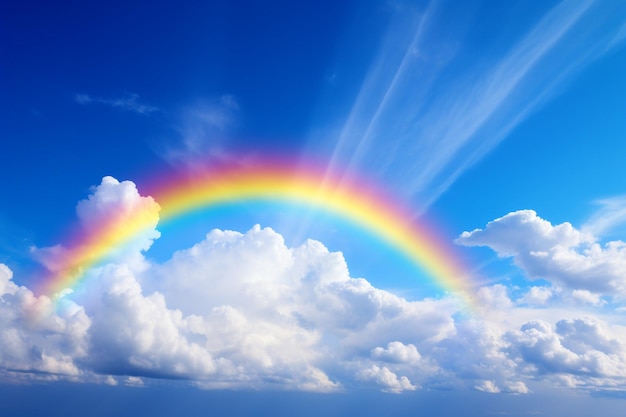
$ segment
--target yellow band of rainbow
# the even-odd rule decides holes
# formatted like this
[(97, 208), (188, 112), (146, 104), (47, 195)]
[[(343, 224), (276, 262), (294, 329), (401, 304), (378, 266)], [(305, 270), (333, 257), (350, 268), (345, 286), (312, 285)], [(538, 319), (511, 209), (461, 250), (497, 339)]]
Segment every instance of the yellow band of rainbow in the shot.
[(470, 286), (467, 270), (458, 259), (451, 246), (422, 218), (416, 219), (412, 212), (370, 181), (359, 178), (336, 175), (312, 165), (294, 165), (278, 160), (266, 160), (241, 166), (229, 165), (211, 169), (192, 175), (171, 175), (154, 180), (149, 193), (161, 207), (159, 218), (155, 219), (154, 213), (138, 210), (134, 213), (113, 214), (95, 230), (73, 241), (67, 253), (57, 264), (56, 272), (46, 279), (43, 286), (45, 293), (54, 294), (66, 288), (72, 288), (80, 282), (87, 270), (103, 261), (111, 252), (130, 241), (139, 234), (154, 227), (157, 221), (165, 222), (179, 218), (193, 211), (225, 204), (259, 200), (294, 202), (325, 210), (346, 219), (373, 234), (407, 257), (417, 266), (428, 274), (437, 285), (446, 291), (460, 294), (469, 302)]

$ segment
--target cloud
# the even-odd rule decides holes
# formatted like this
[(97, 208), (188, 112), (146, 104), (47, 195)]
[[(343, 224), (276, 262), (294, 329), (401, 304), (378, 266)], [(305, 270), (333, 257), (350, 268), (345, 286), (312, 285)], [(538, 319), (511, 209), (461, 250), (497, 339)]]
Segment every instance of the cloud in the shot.
[[(128, 252), (138, 252), (148, 250), (152, 244), (160, 235), (156, 228), (159, 218), (160, 205), (151, 197), (141, 196), (134, 183), (130, 181), (120, 181), (110, 176), (105, 176), (98, 186), (92, 188), (92, 192), (87, 199), (79, 201), (76, 207), (76, 212), (81, 226), (85, 233), (89, 234), (102, 229), (104, 223), (108, 227), (112, 227), (111, 221), (113, 217), (115, 224), (124, 226), (140, 215), (145, 223), (145, 231), (134, 237), (132, 244), (126, 244), (124, 250)], [(129, 250), (128, 245), (135, 246)]]
[[(486, 392), (524, 394), (538, 381), (570, 385), (590, 390), (611, 389), (626, 390), (625, 336), (622, 329), (595, 316), (562, 318), (563, 311), (549, 305), (559, 291), (534, 287), (512, 301), (512, 288), (499, 284), (477, 290), (482, 309), (476, 314), (462, 310), (457, 298), (448, 296), (437, 299), (408, 300), (374, 286), (364, 278), (352, 278), (341, 252), (330, 252), (322, 243), (310, 240), (297, 247), (288, 247), (281, 235), (271, 229), (255, 226), (245, 233), (212, 229), (197, 245), (175, 252), (168, 261), (158, 263), (145, 257), (155, 234), (142, 235), (138, 244), (123, 246), (116, 255), (87, 271), (80, 290), (68, 292), (56, 303), (14, 283), (10, 269), (0, 264), (0, 379), (64, 379), (112, 384), (149, 385), (154, 378), (184, 380), (206, 389), (283, 389), (324, 392), (375, 387), (390, 394), (423, 389), (478, 389)], [(113, 212), (125, 216), (137, 210), (151, 214), (154, 228), (158, 219), (158, 202), (141, 195), (132, 182), (107, 177), (76, 207), (81, 227), (89, 230)], [(547, 242), (586, 242), (572, 226), (552, 226), (528, 213), (523, 213), (530, 224), (532, 246)], [(586, 303), (595, 303), (594, 293), (582, 291), (566, 293)], [(512, 236), (504, 250), (513, 255), (521, 244)], [(555, 326), (536, 316), (555, 317)], [(63, 250), (71, 252), (76, 247), (69, 245)]]
[(596, 236), (602, 236), (625, 224), (626, 224), (626, 196), (621, 196), (599, 200), (595, 203), (602, 207), (582, 226), (582, 230), (590, 233)]
[(144, 296), (139, 285), (128, 268), (105, 268), (102, 273), (100, 286), (103, 292), (89, 307), (92, 317), (90, 332), (91, 345), (89, 353), (89, 361), (93, 370), (105, 374), (171, 377), (195, 377), (199, 378), (215, 373), (217, 366), (209, 352), (198, 344), (187, 339), (184, 329), (189, 325), (179, 311), (167, 309), (163, 295), (156, 293)]
[(241, 155), (237, 155), (237, 160), (233, 157), (232, 140), (229, 135), (236, 124), (240, 108), (237, 100), (234, 96), (226, 94), (214, 100), (198, 102), (183, 109), (180, 120), (175, 128), (177, 136), (160, 147), (157, 151), (167, 161), (174, 164), (180, 164), (192, 168), (198, 165), (203, 168), (207, 163), (236, 162), (241, 159)]
[(80, 94), (76, 94), (74, 98), (76, 103), (83, 105), (100, 104), (105, 105), (125, 111), (146, 115), (159, 111), (159, 108), (151, 105), (146, 104), (140, 101), (139, 95), (130, 93), (121, 98), (107, 99), (82, 93)]
[(547, 305), (550, 300), (555, 296), (555, 289), (550, 287), (545, 287), (531, 286), (526, 292), (518, 301), (519, 303), (537, 306), (543, 306)]
[[(555, 6), (504, 51), (496, 52), (498, 48), (485, 48), (475, 52), (476, 60), (467, 62), (467, 57), (457, 54), (467, 36), (466, 29), (475, 23), (464, 19), (453, 20), (435, 3), (420, 11), (405, 5), (399, 6), (390, 22), (390, 29), (358, 94), (334, 147), (331, 169), (347, 165), (352, 169), (361, 168), (394, 184), (401, 178), (399, 191), (407, 193), (426, 208), (435, 201), (470, 167), (482, 159), (532, 113), (553, 97), (566, 82), (603, 55), (620, 46), (624, 39), (624, 8), (616, 4), (591, 0), (585, 1), (565, 0)], [(455, 65), (463, 65), (463, 77), (449, 78)], [(445, 18), (448, 29), (445, 34), (436, 30)]]
[(366, 380), (372, 380), (382, 387), (383, 387), (383, 391), (393, 393), (399, 393), (403, 391), (412, 391), (417, 389), (406, 376), (399, 377), (386, 367), (379, 367), (375, 364), (370, 367), (359, 372), (359, 378)]
[(527, 372), (534, 375), (557, 374), (569, 374), (573, 376), (580, 382), (585, 381), (589, 382), (592, 378), (596, 379), (595, 383), (599, 385), (603, 383), (613, 384), (615, 379), (623, 382), (626, 375), (626, 359), (623, 342), (611, 336), (603, 323), (587, 318), (561, 320), (553, 328), (549, 323), (539, 320), (532, 321), (523, 325), (519, 331), (508, 332), (506, 338), (511, 344), (509, 348), (511, 356), (520, 358), (530, 366), (526, 368)]
[(480, 383), (481, 384), (474, 386), (477, 390), (489, 393), (497, 393), (501, 392), (500, 388), (499, 388), (495, 385), (494, 381), (489, 380), (485, 380)]
[[(365, 280), (351, 278), (341, 253), (330, 253), (320, 242), (308, 241), (298, 248), (287, 248), (282, 237), (272, 230), (256, 226), (245, 234), (215, 230), (208, 233), (205, 240), (186, 250), (177, 252), (169, 262), (142, 273), (144, 287), (164, 292), (171, 306), (189, 314), (204, 318), (201, 328), (211, 352), (244, 368), (246, 380), (256, 373), (272, 372), (284, 379), (307, 374), (312, 364), (319, 374), (327, 374), (323, 365), (331, 356), (334, 360), (327, 372), (366, 375), (363, 380), (380, 384), (386, 381), (391, 385), (384, 385), (384, 390), (410, 389), (401, 377), (392, 385), (392, 365), (378, 366), (375, 362), (390, 362), (413, 372), (424, 370), (413, 366), (420, 357), (415, 344), (398, 342), (398, 338), (415, 341), (438, 340), (450, 332), (452, 305), (410, 302), (374, 287)], [(323, 390), (339, 385), (334, 384), (316, 388)], [(406, 326), (412, 326), (415, 330), (405, 334)]]
[[(621, 241), (611, 241), (602, 246), (592, 234), (577, 230), (569, 222), (554, 226), (549, 222), (540, 218), (533, 210), (523, 210), (510, 213), (503, 217), (488, 223), (485, 229), (477, 229), (471, 232), (464, 232), (455, 242), (467, 246), (489, 246), (501, 257), (511, 257), (516, 265), (526, 272), (528, 277), (535, 279), (546, 279), (558, 286), (563, 286), (572, 290), (579, 290), (574, 296), (579, 299), (582, 297), (600, 303), (597, 294), (621, 298), (626, 295), (626, 277), (623, 272), (626, 268), (626, 243)], [(588, 293), (579, 292), (583, 290)]]
[(508, 295), (508, 288), (501, 284), (497, 284), (493, 286), (486, 286), (482, 287), (477, 290), (477, 297), (478, 301), (481, 305), (499, 309), (506, 309), (512, 307), (513, 304)]
[(379, 360), (398, 363), (417, 363), (421, 358), (421, 356), (413, 344), (406, 345), (398, 341), (389, 342), (386, 348), (378, 347), (372, 350), (372, 357)]
[(68, 266), (72, 259), (73, 254), (81, 251), (80, 247), (88, 251), (98, 250), (99, 242), (92, 242), (87, 239), (99, 233), (105, 228), (114, 234), (123, 234), (128, 225), (139, 219), (145, 224), (144, 231), (135, 235), (120, 248), (114, 248), (106, 255), (109, 260), (121, 257), (128, 263), (133, 263), (137, 268), (144, 264), (141, 252), (149, 249), (153, 242), (161, 235), (156, 229), (159, 217), (160, 206), (150, 197), (141, 197), (135, 185), (130, 181), (119, 181), (113, 177), (107, 176), (102, 179), (101, 184), (92, 188), (92, 192), (87, 199), (81, 201), (75, 206), (80, 228), (74, 235), (69, 243), (70, 247), (59, 244), (51, 247), (41, 248), (31, 247), (32, 256), (50, 270), (56, 272)]
[(82, 372), (79, 361), (87, 355), (87, 346), (86, 335), (91, 322), (82, 308), (70, 302), (61, 311), (56, 312), (51, 300), (45, 296), (35, 296), (29, 289), (15, 284), (12, 280), (12, 272), (4, 265), (0, 263), (0, 368), (11, 373), (19, 373), (21, 378), (45, 379), (72, 378), (80, 376)]
[(598, 306), (600, 306), (607, 303), (597, 294), (591, 293), (590, 291), (584, 290), (573, 290), (571, 294), (572, 298), (584, 304), (588, 304)]

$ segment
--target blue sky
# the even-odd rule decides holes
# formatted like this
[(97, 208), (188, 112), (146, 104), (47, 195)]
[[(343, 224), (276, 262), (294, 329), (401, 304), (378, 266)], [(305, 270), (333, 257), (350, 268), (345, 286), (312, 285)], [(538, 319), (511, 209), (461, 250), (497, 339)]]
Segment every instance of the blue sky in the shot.
[[(107, 408), (91, 408), (91, 415), (119, 414), (140, 407), (157, 415), (169, 415), (185, 403), (189, 415), (200, 414), (205, 402), (230, 415), (289, 415), (303, 409), (312, 415), (346, 413), (409, 415), (419, 408), (439, 415), (478, 414), (582, 416), (601, 407), (605, 416), (623, 411), (626, 382), (626, 186), (621, 174), (626, 158), (626, 5), (618, 1), (538, 1), (226, 2), (5, 2), (0, 5), (0, 138), (0, 196), (0, 409), (18, 415), (38, 415), (43, 409), (27, 399), (37, 396), (51, 415), (84, 415), (91, 398), (109, 398)], [(34, 291), (42, 270), (52, 267), (71, 227), (93, 228), (106, 214), (148, 203), (145, 190), (152, 179), (165, 172), (189, 172), (218, 163), (241, 163), (262, 155), (282, 154), (298, 161), (317, 160), (333, 171), (368, 176), (413, 208), (416, 218), (433, 223), (466, 263), (478, 306), (471, 314), (380, 241), (336, 218), (296, 207), (270, 203), (236, 205), (200, 212), (150, 231), (87, 274), (87, 282), (53, 308), (48, 297)], [(170, 395), (172, 409), (159, 404)]]

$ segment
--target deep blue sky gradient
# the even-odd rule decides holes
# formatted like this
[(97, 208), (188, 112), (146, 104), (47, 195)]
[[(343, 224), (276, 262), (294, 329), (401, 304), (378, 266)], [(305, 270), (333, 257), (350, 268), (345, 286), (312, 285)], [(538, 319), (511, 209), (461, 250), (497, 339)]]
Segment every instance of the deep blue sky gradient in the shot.
[[(224, 125), (199, 128), (207, 138), (199, 157), (210, 159), (209, 151), (218, 147), (236, 156), (279, 153), (330, 161), (337, 151), (341, 164), (351, 164), (350, 134), (375, 119), (381, 122), (372, 127), (374, 143), (354, 165), (400, 194), (407, 188), (414, 162), (427, 163), (429, 155), (403, 153), (403, 133), (426, 132), (463, 103), (464, 95), (480, 91), (482, 81), (560, 1), (440, 1), (421, 48), (406, 55), (418, 54), (424, 62), (395, 93), (387, 86), (406, 51), (406, 38), (413, 35), (412, 14), (396, 10), (425, 10), (429, 2), (341, 1), (117, 1), (104, 2), (24, 0), (0, 2), (0, 263), (8, 264), (19, 284), (30, 284), (37, 269), (30, 248), (57, 245), (76, 220), (75, 207), (105, 175), (135, 181), (140, 189), (163, 172), (187, 169), (184, 161), (170, 159), (168, 152), (182, 145), (195, 108), (224, 110)], [(571, 70), (561, 59), (583, 56), (605, 33), (622, 33), (625, 8), (609, 0), (604, 4), (620, 11), (613, 16), (594, 15), (553, 54), (541, 59), (512, 101), (501, 103), (502, 119), (515, 119), (517, 110), (544, 91), (549, 93), (496, 145), (437, 196), (423, 212), (439, 224), (440, 234), (450, 240), (515, 210), (533, 209), (554, 224), (569, 222), (579, 228), (597, 211), (597, 200), (625, 194), (626, 114), (626, 51), (622, 42), (596, 59), (583, 60)], [(360, 390), (327, 395), (289, 392), (204, 391), (183, 383), (156, 380), (142, 388), (60, 383), (0, 386), (0, 415), (96, 416), (113, 415), (349, 415), (430, 416), (541, 415), (581, 417), (599, 413), (606, 417), (623, 415), (624, 397), (561, 391), (544, 383), (528, 395), (491, 395), (476, 391), (425, 390), (394, 395)], [(175, 250), (193, 245), (212, 227), (231, 228), (244, 232), (257, 223), (275, 228), (294, 246), (311, 236), (332, 250), (343, 251), (353, 276), (363, 276), (375, 285), (411, 298), (437, 294), (438, 289), (424, 288), (404, 259), (394, 259), (392, 251), (338, 219), (322, 217), (295, 232), (301, 211), (267, 205), (197, 213), (164, 228), (148, 257), (162, 262)], [(523, 290), (530, 285), (523, 274), (488, 248), (473, 248), (459, 253), (486, 276)], [(112, 101), (130, 99), (155, 109), (144, 113), (113, 106)], [(421, 193), (404, 195), (420, 215), (423, 195), (434, 195), (435, 181)], [(432, 118), (410, 120), (412, 106), (434, 114)], [(623, 225), (601, 237), (601, 241), (625, 238)], [(383, 170), (382, 150), (400, 148)], [(481, 145), (472, 145), (454, 157), (461, 161)], [(349, 126), (344, 155), (339, 147), (345, 126)], [(478, 143), (497, 130), (497, 126), (475, 139)], [(76, 95), (88, 95), (93, 101), (81, 104)], [(388, 107), (377, 108), (388, 91)]]

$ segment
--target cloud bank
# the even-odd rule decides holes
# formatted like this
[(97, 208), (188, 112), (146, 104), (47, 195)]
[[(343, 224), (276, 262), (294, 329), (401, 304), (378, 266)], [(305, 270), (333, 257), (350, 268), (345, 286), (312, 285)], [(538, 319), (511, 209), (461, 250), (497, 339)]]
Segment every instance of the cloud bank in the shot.
[[(581, 387), (589, 390), (626, 389), (625, 329), (594, 314), (584, 317), (558, 317), (559, 311), (544, 309), (557, 290), (532, 290), (515, 300), (501, 284), (479, 289), (478, 297), (488, 315), (462, 311), (457, 299), (449, 295), (438, 299), (408, 300), (374, 286), (365, 279), (351, 277), (342, 253), (330, 252), (322, 243), (310, 240), (297, 247), (288, 247), (279, 232), (256, 225), (246, 233), (213, 229), (195, 246), (175, 252), (167, 262), (156, 263), (145, 256), (151, 242), (159, 236), (156, 228), (137, 245), (127, 245), (123, 253), (88, 271), (85, 284), (56, 303), (14, 282), (10, 268), (0, 264), (0, 378), (6, 381), (63, 380), (140, 385), (157, 378), (189, 381), (205, 389), (230, 388), (276, 389), (326, 392), (372, 388), (391, 393), (429, 389), (470, 389), (496, 394), (526, 394), (542, 383)], [(534, 250), (546, 251), (551, 256), (553, 248), (595, 244), (587, 236), (568, 225), (552, 226), (531, 212), (517, 212), (491, 223), (485, 230), (466, 233), (459, 239), (465, 244), (491, 244), (504, 255), (518, 257), (520, 266), (534, 270)], [(133, 183), (106, 177), (77, 208), (83, 227), (89, 229), (108, 210), (156, 209), (157, 202), (140, 195)], [(573, 288), (582, 281), (571, 271), (554, 281)], [(615, 279), (609, 278), (590, 287), (613, 289)], [(547, 268), (543, 259), (539, 266), (556, 274), (557, 267)], [(529, 307), (532, 302), (543, 305), (540, 310)]]

